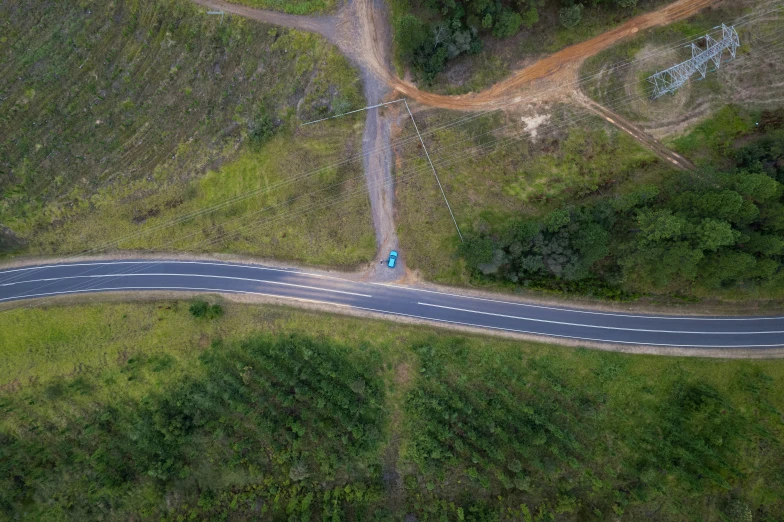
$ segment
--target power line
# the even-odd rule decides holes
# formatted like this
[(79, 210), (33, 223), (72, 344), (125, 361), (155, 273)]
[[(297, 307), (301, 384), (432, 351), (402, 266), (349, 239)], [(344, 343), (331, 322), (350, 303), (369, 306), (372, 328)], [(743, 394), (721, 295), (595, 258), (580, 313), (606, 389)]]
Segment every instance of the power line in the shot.
[(448, 200), (443, 189), (443, 188), (429, 154), (422, 138), (415, 120), (406, 101), (405, 105), (413, 123), (416, 131), (433, 173), (437, 181), (440, 190), (444, 199), (461, 241), (463, 243), (463, 238)]
[[(333, 203), (327, 203), (314, 208), (311, 208), (314, 206), (306, 207), (302, 213), (307, 213), (336, 204), (349, 199), (355, 196), (350, 192), (347, 197), (342, 197), (338, 199)], [(513, 139), (520, 139), (522, 136), (515, 136), (517, 137), (496, 138), (496, 147), (504, 144), (509, 141)], [(224, 233), (219, 235), (216, 237), (206, 239), (196, 244), (213, 243), (218, 240), (222, 236), (224, 236), (228, 233)], [(291, 211), (283, 215), (265, 219), (261, 222), (272, 220), (270, 219), (280, 219), (287, 216), (287, 214), (291, 214), (295, 215), (300, 212)], [(484, 149), (488, 149), (491, 144), (485, 144), (487, 145), (472, 148), (468, 150), (480, 151)], [(233, 219), (222, 223), (219, 225), (221, 226), (230, 222), (235, 221), (246, 218), (248, 216), (241, 216), (243, 217)], [(237, 230), (232, 232), (234, 234), (238, 233), (241, 230), (253, 224), (253, 223), (241, 227)], [(575, 118), (566, 123), (574, 123), (581, 120), (586, 118)], [(778, 47), (778, 43), (775, 42), (768, 45), (769, 48)], [(355, 189), (351, 192), (358, 192), (360, 189), (364, 194), (365, 190), (362, 186), (357, 189)], [(254, 213), (255, 214), (260, 213), (275, 207), (273, 206)], [(458, 160), (454, 157), (452, 162), (440, 162), (443, 164), (450, 164)], [(628, 99), (641, 98), (638, 96), (629, 96), (625, 98)], [(410, 179), (418, 175), (418, 173), (416, 173), (406, 177)], [(616, 100), (616, 104), (621, 104), (624, 100), (622, 99), (620, 100)], [(164, 245), (173, 243), (176, 239), (164, 243)], [(552, 128), (557, 128), (565, 125), (563, 124), (559, 126), (551, 125)], [(434, 169), (433, 162), (429, 161), (431, 164), (431, 169), (435, 170)], [(498, 128), (504, 128), (509, 126), (503, 126)], [(419, 137), (423, 135), (418, 133)], [(335, 185), (330, 186), (326, 188), (330, 188)], [(194, 234), (190, 234), (188, 237), (192, 236)], [(464, 153), (468, 153), (468, 151), (464, 151)], [(430, 159), (428, 153), (428, 161)], [(402, 178), (403, 181), (407, 178)], [(154, 262), (150, 263), (154, 265)], [(487, 113), (492, 112), (491, 110)], [(294, 200), (299, 199), (298, 197)], [(367, 188), (370, 189), (370, 187)], [(326, 190), (322, 189), (320, 190)]]

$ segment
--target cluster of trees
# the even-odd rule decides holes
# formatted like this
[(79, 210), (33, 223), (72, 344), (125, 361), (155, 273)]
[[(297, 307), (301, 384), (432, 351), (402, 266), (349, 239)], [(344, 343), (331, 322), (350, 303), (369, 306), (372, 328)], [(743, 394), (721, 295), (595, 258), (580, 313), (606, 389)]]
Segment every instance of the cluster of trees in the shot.
[[(162, 517), (167, 493), (176, 490), (179, 501), (206, 511), (228, 508), (221, 494), (253, 483), (250, 511), (263, 507), (264, 517), (277, 518), (293, 514), (304, 521), (323, 512), (340, 518), (348, 501), (355, 507), (369, 503), (380, 491), (368, 478), (367, 461), (381, 443), (383, 387), (375, 362), (348, 354), (347, 347), (301, 337), (258, 337), (238, 346), (216, 346), (202, 354), (203, 376), (173, 382), (163, 393), (152, 393), (140, 401), (130, 398), (105, 404), (73, 400), (80, 395), (91, 394), (99, 384), (84, 377), (68, 382), (55, 382), (27, 397), (2, 397), (5, 419), (0, 425), (0, 513), (10, 517), (23, 513), (36, 520), (45, 512), (49, 518), (113, 519)], [(131, 358), (119, 374), (131, 378), (171, 368), (172, 364), (140, 356)]]
[(539, 219), (521, 219), (500, 232), (480, 234), (470, 238), (462, 247), (462, 255), (477, 277), (504, 280), (531, 287), (554, 288), (617, 297), (630, 293), (707, 290), (751, 285), (775, 289), (784, 288), (784, 198), (784, 130), (771, 130), (763, 138), (734, 151), (734, 167), (724, 169), (704, 168), (698, 172), (673, 175), (660, 187), (643, 185), (624, 195), (602, 199), (585, 206), (560, 208)]
[[(523, 28), (531, 28), (540, 21), (540, 10), (546, 8), (548, 0), (411, 0), (413, 9), (398, 20), (395, 29), (395, 38), (400, 57), (423, 82), (430, 83), (436, 75), (444, 69), (447, 61), (464, 53), (475, 54), (483, 49), (482, 38), (489, 35), (498, 38), (507, 38), (515, 35)], [(560, 1), (559, 21), (564, 28), (572, 28), (581, 22), (584, 5), (574, 0)], [(600, 0), (591, 2), (591, 6), (609, 2), (618, 7), (629, 8), (635, 6), (638, 0)], [(424, 13), (424, 17), (415, 15), (414, 11)]]

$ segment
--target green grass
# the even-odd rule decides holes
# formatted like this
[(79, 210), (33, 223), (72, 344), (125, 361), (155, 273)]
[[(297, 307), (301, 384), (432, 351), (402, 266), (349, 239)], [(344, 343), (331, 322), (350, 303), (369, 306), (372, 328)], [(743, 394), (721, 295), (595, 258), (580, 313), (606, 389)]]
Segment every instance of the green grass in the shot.
[(671, 142), (674, 149), (692, 160), (698, 165), (719, 165), (726, 162), (733, 145), (739, 138), (754, 133), (757, 129), (754, 122), (759, 121), (759, 114), (757, 110), (753, 112), (737, 106), (727, 105), (719, 110), (708, 119), (694, 127), (688, 134), (675, 138)]
[(338, 0), (229, 0), (235, 3), (242, 4), (257, 8), (280, 11), (291, 14), (299, 15), (322, 14), (333, 12), (336, 8), (338, 4)]
[[(408, 512), (422, 520), (553, 520), (745, 520), (734, 515), (751, 512), (754, 520), (779, 520), (783, 511), (781, 447), (784, 367), (780, 360), (720, 360), (630, 355), (438, 332), (428, 328), (321, 314), (280, 307), (222, 303), (225, 314), (215, 319), (195, 319), (182, 299), (153, 302), (103, 303), (5, 311), (0, 316), (1, 360), (0, 475), (4, 515), (37, 520), (119, 518), (287, 518), (297, 513), (297, 519), (399, 520)], [(400, 474), (399, 487), (389, 473)]]
[[(425, 140), (463, 235), (501, 229), (512, 220), (525, 216), (539, 216), (561, 205), (587, 201), (625, 182), (653, 175), (663, 168), (651, 154), (641, 148), (629, 137), (593, 118), (565, 107), (556, 107), (549, 114), (550, 119), (542, 123), (536, 139), (514, 139), (496, 147), (497, 141), (525, 130), (525, 124), (495, 114), (437, 131)], [(406, 147), (399, 152), (402, 162), (396, 174), (398, 181), (398, 231), (408, 267), (419, 270), (426, 279), (448, 284), (466, 284), (470, 281), (463, 262), (457, 255), (459, 239), (434, 179), (427, 172), (420, 148)], [(454, 114), (438, 111), (430, 111), (417, 116), (423, 131), (459, 117)], [(567, 125), (574, 118), (588, 118), (588, 122), (579, 126)], [(495, 131), (502, 126), (507, 127), (502, 131)]]
[[(329, 164), (342, 155), (349, 155), (360, 146), (357, 139), (361, 124), (350, 125), (327, 125), (310, 128), (294, 137), (283, 135), (275, 137), (258, 151), (245, 151), (237, 159), (186, 184), (142, 181), (119, 192), (111, 190), (101, 191), (91, 198), (92, 206), (72, 217), (63, 225), (38, 234), (28, 245), (27, 253), (38, 254), (78, 252), (104, 243), (105, 238), (131, 238), (114, 245), (114, 249), (201, 252), (229, 252), (350, 268), (372, 258), (375, 252), (375, 241), (369, 217), (369, 200), (361, 195), (365, 185), (360, 165), (355, 163), (320, 169), (310, 168), (322, 164)], [(198, 215), (202, 209), (220, 206), (217, 210)], [(142, 200), (133, 196), (140, 193), (148, 193)], [(296, 179), (309, 172), (316, 173), (302, 179)], [(192, 216), (185, 221), (180, 216)], [(223, 205), (237, 198), (235, 203)]]
[[(335, 49), (316, 36), (283, 30), (233, 17), (222, 25), (185, 0), (145, 1), (114, 4), (63, 2), (52, 8), (37, 4), (30, 9), (14, 2), (0, 7), (0, 21), (12, 29), (0, 44), (3, 76), (11, 80), (0, 87), (5, 109), (0, 114), (0, 134), (13, 137), (0, 145), (0, 221), (7, 229), (8, 242), (26, 254), (69, 254), (134, 235), (111, 248), (238, 252), (322, 264), (353, 266), (373, 257), (375, 249), (367, 201), (357, 197), (345, 206), (321, 205), (362, 190), (361, 164), (350, 161), (303, 179), (303, 175), (356, 153), (360, 146), (362, 123), (355, 118), (301, 130), (298, 124), (361, 104), (360, 83), (356, 72)], [(147, 231), (254, 190), (257, 196), (157, 231)]]

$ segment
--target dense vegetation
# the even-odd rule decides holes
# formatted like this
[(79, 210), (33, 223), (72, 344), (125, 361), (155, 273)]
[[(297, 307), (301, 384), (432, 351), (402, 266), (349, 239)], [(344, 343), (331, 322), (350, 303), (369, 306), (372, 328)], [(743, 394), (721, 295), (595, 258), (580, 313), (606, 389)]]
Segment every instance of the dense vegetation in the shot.
[[(780, 111), (761, 114), (759, 124), (742, 145), (732, 146), (734, 136), (724, 134), (710, 122), (682, 140), (682, 149), (709, 141), (712, 149), (732, 160), (707, 162), (695, 172), (671, 173), (658, 184), (637, 184), (625, 192), (602, 197), (583, 205), (563, 206), (540, 218), (525, 218), (512, 223), (503, 229), (474, 235), (463, 246), (461, 252), (478, 277), (500, 280), (535, 288), (555, 288), (614, 297), (643, 292), (701, 295), (727, 289), (760, 290), (779, 295), (784, 289), (784, 239), (784, 130)], [(727, 113), (738, 116), (731, 106), (716, 118), (727, 119)]]
[[(348, 161), (309, 177), (301, 175), (351, 156), (361, 141), (361, 119), (346, 119), (327, 126), (299, 129), (298, 124), (362, 103), (358, 74), (336, 50), (319, 37), (231, 17), (222, 22), (188, 0), (91, 2), (66, 1), (60, 2), (5, 2), (0, 5), (0, 137), (0, 253), (16, 250), (32, 254), (74, 253), (122, 238), (131, 239), (111, 246), (124, 249), (228, 251), (349, 266), (373, 257), (375, 248), (367, 201), (355, 198), (325, 221), (315, 204), (324, 202), (324, 193), (337, 198), (362, 184), (361, 163)], [(238, 226), (283, 219), (285, 226)]]
[[(445, 69), (447, 62), (460, 56), (480, 53), (489, 38), (504, 39), (517, 35), (521, 30), (529, 31), (536, 26), (535, 33), (545, 25), (545, 32), (552, 32), (559, 27), (572, 32), (581, 22), (584, 10), (595, 11), (605, 10), (614, 17), (632, 14), (638, 0), (601, 0), (588, 3), (571, 0), (564, 1), (530, 0), (398, 0), (393, 9), (395, 15), (395, 41), (398, 60), (411, 69), (417, 79), (427, 85), (431, 84), (436, 75)], [(555, 14), (556, 19), (552, 21), (551, 16), (540, 16), (540, 12), (546, 15)], [(607, 26), (619, 20), (608, 21)]]
[[(606, 355), (597, 359), (580, 352), (590, 369), (575, 377), (563, 362), (549, 357), (528, 358), (511, 350), (491, 353), (469, 350), (466, 345), (437, 342), (414, 347), (421, 361), (421, 376), (408, 398), (411, 445), (407, 454), (416, 467), (405, 483), (411, 507), (426, 520), (450, 519), (465, 520), (605, 520), (609, 517), (630, 520), (752, 520), (745, 483), (763, 475), (776, 482), (782, 463), (768, 446), (782, 426), (778, 411), (772, 404), (775, 394), (770, 378), (758, 372), (734, 374), (731, 385), (741, 390), (736, 403), (709, 382), (681, 368), (655, 384), (653, 374), (632, 376), (623, 358)], [(753, 512), (753, 520), (772, 520), (781, 515), (779, 500)], [(752, 472), (745, 459), (752, 453), (773, 458)], [(761, 423), (752, 429), (748, 423)]]
[[(460, 115), (440, 111), (427, 111), (418, 116), (420, 128), (427, 134), (428, 147), (463, 234), (491, 236), (526, 217), (536, 218), (566, 205), (589, 201), (623, 184), (652, 183), (670, 169), (631, 138), (601, 120), (567, 106), (551, 107), (545, 115), (526, 115), (525, 120), (535, 127), (531, 134), (510, 138), (510, 130), (523, 129), (518, 116), (493, 113), (474, 118), (460, 125), (448, 125)], [(399, 230), (402, 246), (407, 252), (407, 266), (420, 271), (427, 279), (448, 284), (467, 284), (476, 282), (458, 251), (459, 241), (437, 185), (423, 175), (413, 175), (428, 167), (420, 151), (410, 146), (400, 147), (403, 160), (397, 166), (399, 218)]]
[(28, 520), (403, 520), (409, 512), (419, 520), (531, 520), (776, 521), (784, 514), (783, 397), (784, 366), (778, 361), (726, 361), (624, 355), (531, 343), (434, 333), (430, 329), (277, 308), (223, 304), (224, 314), (211, 320), (193, 317), (188, 302), (168, 301), (159, 303), (107, 304), (13, 310), (0, 314), (2, 357), (0, 380), (0, 518)]
[[(102, 376), (86, 376), (49, 382), (38, 395), (2, 397), (3, 425), (0, 438), (0, 509), (7, 516), (17, 512), (35, 520), (128, 518), (134, 514), (151, 519), (165, 512), (216, 516), (231, 504), (231, 509), (266, 518), (296, 516), (300, 519), (341, 519), (348, 501), (356, 510), (380, 494), (368, 468), (382, 436), (383, 386), (378, 377), (378, 365), (370, 358), (333, 343), (297, 337), (257, 337), (236, 346), (216, 345), (202, 354), (200, 372), (178, 382), (167, 382), (163, 390), (136, 400), (122, 395), (122, 384), (150, 373), (166, 372), (176, 360), (164, 355), (130, 357), (119, 372)], [(116, 387), (119, 398), (105, 403), (89, 400), (96, 386)]]

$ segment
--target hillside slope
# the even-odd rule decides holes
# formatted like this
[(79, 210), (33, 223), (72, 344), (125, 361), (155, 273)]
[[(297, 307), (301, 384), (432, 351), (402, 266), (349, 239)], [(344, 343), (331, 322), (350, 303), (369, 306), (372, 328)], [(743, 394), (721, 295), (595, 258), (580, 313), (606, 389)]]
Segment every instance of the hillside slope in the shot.
[[(329, 128), (299, 132), (298, 122), (330, 114), (361, 102), (359, 79), (346, 60), (320, 38), (235, 18), (210, 17), (190, 2), (176, 0), (125, 2), (6, 2), (0, 5), (0, 77), (0, 176), (0, 225), (6, 247), (39, 254), (76, 252), (106, 241), (142, 232), (144, 226), (166, 225), (166, 234), (116, 245), (121, 248), (225, 250), (327, 263), (331, 256), (351, 265), (374, 254), (366, 201), (344, 207), (351, 228), (349, 236), (339, 236), (349, 225), (327, 221), (315, 236), (314, 218), (303, 219), (299, 210), (308, 208), (308, 199), (289, 202), (294, 196), (329, 187), (332, 196), (352, 186), (332, 184), (361, 175), (361, 163), (349, 163), (316, 179), (290, 181), (293, 177), (351, 154), (361, 140), (361, 123), (351, 119)], [(225, 210), (226, 216), (243, 217), (284, 202), (297, 219), (285, 219), (289, 242), (316, 244), (333, 234), (332, 256), (315, 250), (302, 253), (270, 236), (278, 227), (242, 240), (196, 245), (192, 242), (232, 232), (230, 227), (203, 234), (205, 228), (221, 226), (220, 214), (178, 225), (174, 231), (166, 224), (187, 214), (254, 190), (266, 194)], [(193, 240), (164, 245), (175, 236), (193, 234)], [(200, 182), (210, 170), (220, 181)], [(283, 182), (287, 188), (272, 193)], [(358, 249), (356, 237), (364, 241)]]

